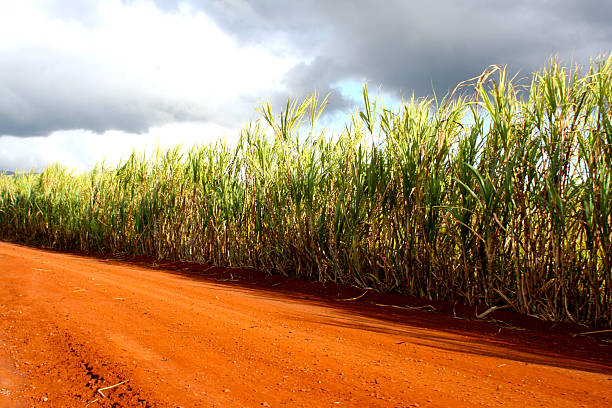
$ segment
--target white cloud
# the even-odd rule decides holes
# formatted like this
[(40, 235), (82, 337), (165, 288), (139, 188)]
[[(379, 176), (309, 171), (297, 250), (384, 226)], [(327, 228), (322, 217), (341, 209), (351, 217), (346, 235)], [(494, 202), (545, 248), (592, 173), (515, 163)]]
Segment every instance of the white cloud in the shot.
[[(185, 4), (173, 11), (163, 10), (150, 1), (123, 2), (118, 0), (102, 0), (88, 8), (87, 15), (71, 16), (64, 13), (65, 3), (54, 1), (23, 1), (5, 2), (0, 6), (0, 135), (29, 136), (50, 135), (45, 139), (38, 138), (8, 141), (6, 137), (0, 137), (0, 168), (16, 162), (10, 156), (19, 157), (28, 143), (46, 147), (44, 154), (70, 165), (83, 161), (74, 157), (75, 149), (68, 150), (60, 143), (61, 137), (68, 137), (73, 142), (82, 134), (81, 151), (86, 151), (98, 140), (93, 134), (111, 135), (113, 129), (130, 133), (143, 133), (139, 138), (153, 137), (157, 129), (165, 129), (164, 125), (182, 122), (215, 124), (223, 128), (238, 127), (252, 117), (256, 100), (285, 91), (281, 80), (298, 59), (277, 42), (273, 49), (255, 45), (241, 45), (220, 29), (209, 17)], [(72, 129), (85, 129), (84, 131), (64, 132)], [(30, 159), (27, 163), (39, 166)]]
[(237, 139), (239, 130), (212, 124), (188, 122), (162, 125), (142, 134), (134, 134), (115, 130), (107, 131), (101, 134), (86, 130), (55, 131), (46, 137), (21, 137), (7, 136), (0, 138), (0, 162), (4, 170), (40, 171), (52, 163), (59, 163), (71, 169), (82, 171), (90, 170), (95, 164), (104, 164), (113, 167), (126, 158), (134, 151), (149, 155), (158, 147), (164, 150), (180, 144), (185, 151), (193, 146), (213, 143), (218, 140), (225, 139), (230, 143)]

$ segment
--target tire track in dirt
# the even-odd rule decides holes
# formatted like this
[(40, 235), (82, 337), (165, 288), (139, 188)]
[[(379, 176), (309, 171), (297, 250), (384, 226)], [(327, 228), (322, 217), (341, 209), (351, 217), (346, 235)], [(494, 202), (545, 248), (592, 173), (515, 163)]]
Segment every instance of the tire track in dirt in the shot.
[[(51, 407), (68, 407), (93, 405), (107, 407), (129, 406), (138, 407), (153, 407), (128, 385), (106, 392), (108, 398), (104, 398), (97, 392), (101, 388), (120, 381), (126, 374), (120, 367), (116, 367), (109, 359), (99, 355), (97, 351), (80, 342), (75, 340), (67, 328), (53, 323), (50, 319), (36, 315), (36, 309), (29, 306), (23, 295), (17, 294), (18, 301), (11, 304), (14, 308), (5, 313), (0, 313), (0, 327), (9, 346), (11, 367), (13, 368), (13, 376), (19, 378), (20, 382), (12, 381), (10, 392), (6, 393), (4, 400), (0, 399), (0, 406), (39, 406), (46, 404)], [(82, 335), (77, 328), (76, 336)]]
[[(612, 407), (612, 364), (609, 344), (590, 338), (573, 338), (561, 332), (516, 327), (503, 329), (490, 323), (453, 319), (447, 315), (379, 307), (367, 302), (339, 302), (302, 293), (231, 282), (218, 282), (193, 275), (132, 264), (40, 250), (0, 242), (0, 341), (6, 343), (4, 365), (14, 370), (10, 396), (4, 396), (8, 405), (26, 401), (30, 406), (179, 407), (288, 407), (292, 406), (349, 407), (486, 407), (490, 406), (519, 407)], [(102, 393), (97, 390), (115, 385)]]

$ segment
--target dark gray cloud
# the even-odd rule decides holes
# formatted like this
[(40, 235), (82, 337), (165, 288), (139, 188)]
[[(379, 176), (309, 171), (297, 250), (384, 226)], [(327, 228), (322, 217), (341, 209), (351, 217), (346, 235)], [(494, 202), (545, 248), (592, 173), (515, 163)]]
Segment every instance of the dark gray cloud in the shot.
[(328, 58), (318, 57), (309, 63), (300, 63), (294, 66), (285, 76), (283, 83), (289, 91), (289, 94), (278, 92), (271, 96), (271, 100), (277, 106), (289, 97), (298, 99), (302, 99), (317, 91), (321, 97), (329, 96), (326, 111), (346, 111), (352, 107), (353, 102), (342, 95), (341, 89), (333, 84), (338, 80), (335, 62)]
[[(388, 92), (423, 95), (432, 93), (432, 85), (438, 93), (446, 93), (461, 81), (477, 75), (491, 64), (508, 65), (511, 71), (527, 74), (542, 67), (550, 57), (558, 56), (566, 61), (586, 62), (588, 57), (612, 51), (612, 3), (608, 0), (550, 0), (546, 1), (438, 0), (379, 0), (303, 0), (298, 2), (263, 0), (191, 0), (190, 4), (207, 12), (227, 31), (243, 42), (264, 44), (272, 38), (282, 35), (304, 54), (313, 57), (314, 63), (297, 67), (286, 80), (301, 91), (314, 88), (333, 89), (332, 84), (343, 79), (367, 79)], [(180, 2), (172, 0), (157, 0), (161, 6), (171, 9)]]
[(34, 46), (21, 48), (17, 52), (4, 54), (0, 67), (0, 134), (20, 136), (36, 136), (47, 135), (53, 131), (67, 129), (86, 129), (98, 132), (114, 129), (137, 133), (145, 131), (151, 126), (179, 120), (205, 119), (204, 114), (174, 100), (147, 93), (122, 77), (121, 72), (112, 72), (112, 67), (96, 66), (89, 60)]

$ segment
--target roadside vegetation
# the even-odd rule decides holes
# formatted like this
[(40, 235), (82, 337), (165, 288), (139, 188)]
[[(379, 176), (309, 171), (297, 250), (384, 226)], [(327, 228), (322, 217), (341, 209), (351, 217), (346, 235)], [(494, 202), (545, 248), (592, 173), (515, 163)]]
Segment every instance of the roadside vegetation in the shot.
[(382, 100), (372, 98), (364, 85), (364, 109), (350, 117), (343, 132), (332, 135), (315, 125), (327, 101), (315, 94), (303, 101), (289, 101), (278, 117), (268, 103), (260, 106), (261, 120), (245, 127), (236, 146), (220, 142), (182, 152), (178, 147), (146, 157), (135, 153), (114, 169), (98, 168), (84, 175), (54, 165), (40, 174), (0, 175), (0, 236), (4, 239), (63, 249), (142, 255), (228, 266), (246, 266), (308, 280), (329, 281), (473, 305), (498, 306), (548, 319), (611, 327), (612, 318), (612, 55), (596, 59), (587, 68), (564, 67), (554, 60), (527, 79), (510, 78), (504, 68), (492, 67), (479, 77), (461, 84), (443, 100), (410, 98), (397, 109), (386, 109)]

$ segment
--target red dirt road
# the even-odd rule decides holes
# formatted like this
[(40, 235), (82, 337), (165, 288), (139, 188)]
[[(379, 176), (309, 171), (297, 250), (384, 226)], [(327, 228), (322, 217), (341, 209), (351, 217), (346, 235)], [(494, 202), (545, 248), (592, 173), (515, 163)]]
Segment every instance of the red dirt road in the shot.
[(545, 323), (520, 327), (515, 323), (487, 322), (453, 318), (450, 314), (377, 305), (366, 296), (352, 301), (342, 301), (333, 296), (317, 296), (302, 290), (289, 290), (286, 281), (256, 283), (258, 274), (248, 282), (242, 273), (227, 271), (199, 275), (136, 264), (33, 249), (0, 242), (0, 407), (125, 407), (469, 407), (612, 407), (612, 344), (604, 336), (571, 336), (561, 327), (543, 330)]

